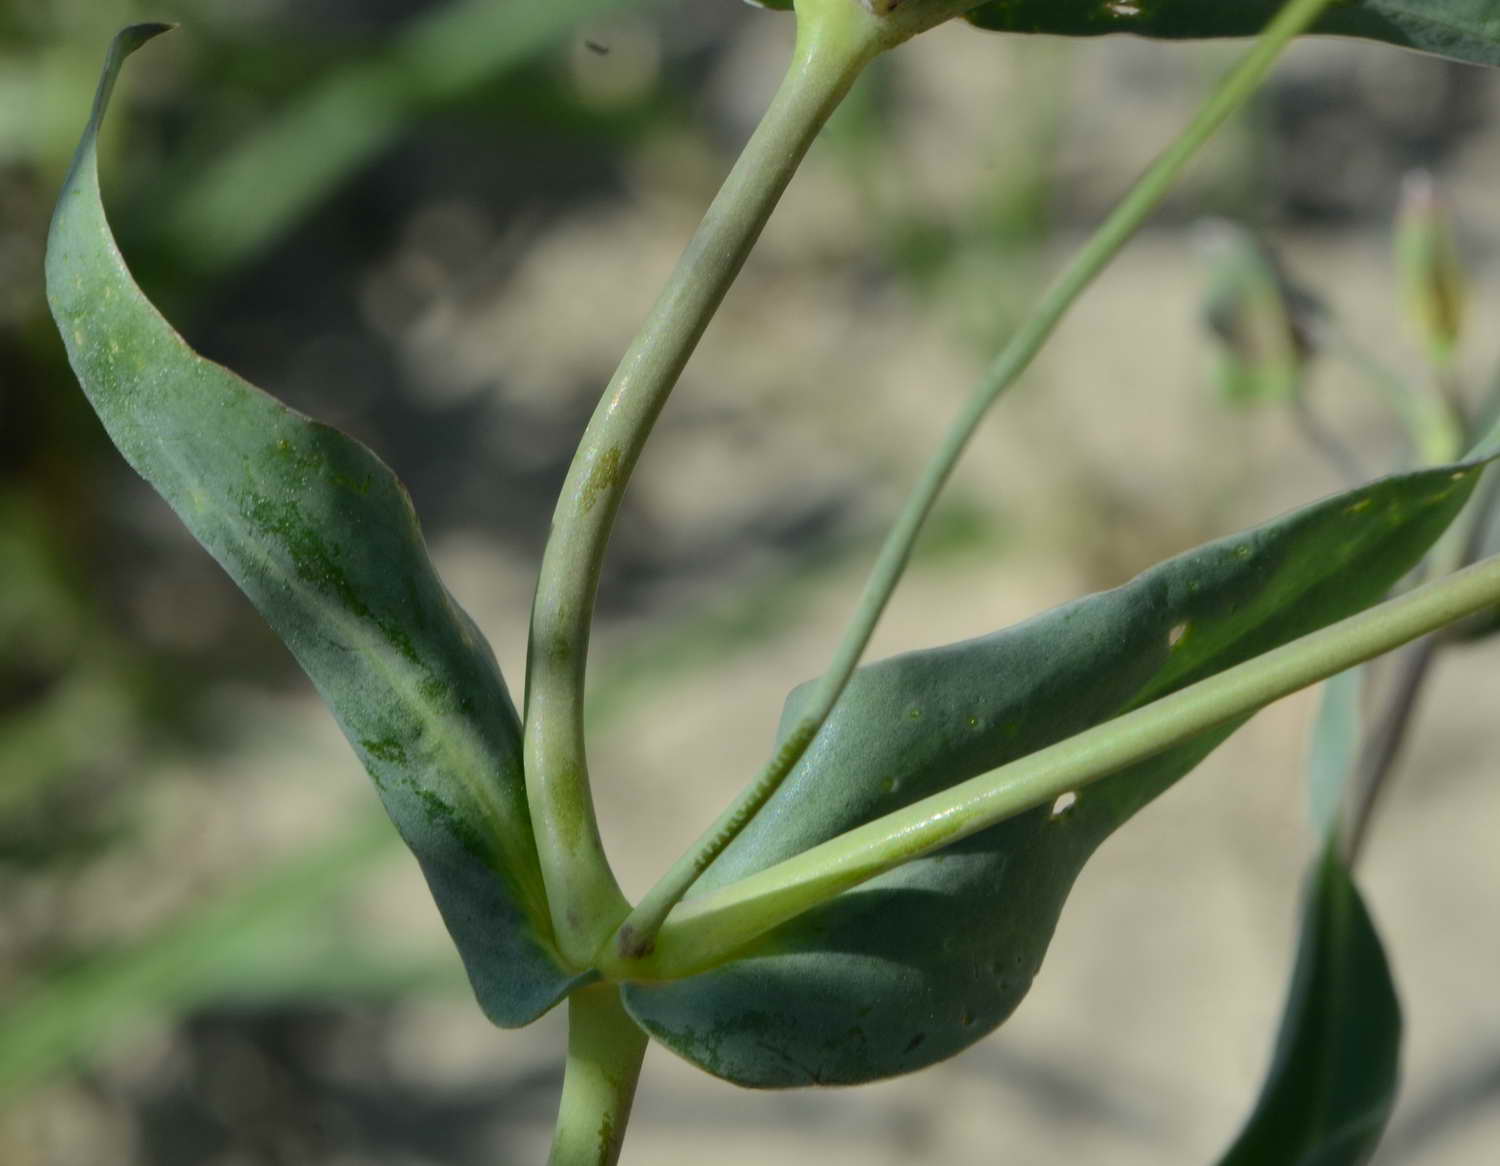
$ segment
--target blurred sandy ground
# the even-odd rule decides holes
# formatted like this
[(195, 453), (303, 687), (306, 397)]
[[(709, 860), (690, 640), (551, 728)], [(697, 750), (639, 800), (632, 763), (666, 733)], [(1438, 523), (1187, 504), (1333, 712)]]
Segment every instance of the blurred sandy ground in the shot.
[[(1011, 44), (954, 27), (906, 49), (880, 79), (878, 149), (844, 126), (818, 147), (691, 367), (642, 466), (620, 533), (626, 562), (596, 638), (592, 762), (604, 831), (628, 891), (639, 894), (761, 762), (786, 691), (826, 663), (885, 518), (980, 370), (989, 347), (1231, 55), (1222, 47)], [(856, 1090), (748, 1095), (652, 1051), (623, 1160), (637, 1164), (765, 1162), (1007, 1164), (1207, 1162), (1228, 1141), (1256, 1092), (1285, 989), (1300, 873), (1308, 852), (1300, 772), (1309, 697), (1272, 708), (1102, 850), (1081, 878), (1031, 998), (1006, 1026), (968, 1053), (919, 1076)], [(1299, 91), (1353, 93), (1420, 123), (1388, 90), (1440, 103), (1454, 71), (1370, 46), (1299, 45), (1261, 118), (1291, 118), (1278, 134), (1227, 133), (1157, 222), (1095, 288), (977, 441), (875, 644), (876, 655), (983, 633), (1088, 591), (1117, 584), (1160, 557), (1265, 518), (1337, 487), (1283, 416), (1229, 413), (1212, 395), (1197, 314), (1205, 282), (1189, 230), (1201, 205), (1261, 207), (1290, 259), (1393, 364), (1415, 371), (1418, 353), (1399, 330), (1383, 219), (1395, 195), (1389, 158), (1367, 155), (1313, 102), (1302, 123), (1283, 109)], [(17, 1166), (204, 1161), (215, 1165), (542, 1162), (564, 1030), (556, 1013), (524, 1033), (494, 1032), (474, 1010), (414, 864), (392, 848), (290, 933), (289, 949), (337, 928), (358, 952), (422, 970), (420, 991), (289, 993), (296, 1008), (258, 997), (113, 1022), (80, 1072), (55, 1076), (0, 1115), (0, 1160)], [(494, 450), (528, 451), (503, 428), (508, 410), (566, 431), (621, 349), (778, 74), (787, 21), (738, 11), (712, 29), (733, 40), (687, 105), (716, 135), (682, 119), (642, 135), (613, 188), (516, 227), (462, 201), (421, 207), (357, 274), (358, 311), (422, 392), (491, 409)], [(1446, 659), (1360, 876), (1398, 972), (1408, 1023), (1404, 1098), (1379, 1162), (1475, 1165), (1500, 1146), (1500, 961), (1493, 649)], [(12, 882), (0, 920), (7, 936), (56, 927), (79, 945), (122, 942), (368, 813), (374, 798), (330, 720), (301, 687), (220, 684), (208, 707), (235, 745), (228, 753), (148, 752), (135, 837), (82, 867)], [(506, 675), (519, 684), (534, 553), (494, 538), (484, 515), (443, 521), (432, 548), (450, 586), (493, 639)], [(1442, 158), (1441, 177), (1465, 223), (1476, 280), (1471, 382), (1482, 383), (1495, 356), (1498, 141), (1490, 131), (1468, 135)], [(570, 44), (558, 57), (583, 91), (650, 83), (662, 25), (644, 18), (591, 27), (609, 57)], [(1394, 436), (1364, 387), (1332, 365), (1316, 379), (1319, 406), (1374, 460), (1391, 455)], [(1045, 206), (1029, 239), (964, 234), (1006, 197), (1012, 171), (1040, 183)], [(880, 235), (912, 203), (925, 207), (924, 229), (958, 245), (930, 270), (904, 271)], [(1500, 106), (1493, 82), (1465, 78), (1469, 100), (1486, 113)], [(404, 1136), (422, 1124), (453, 1127), (449, 1140)], [(171, 1127), (190, 1111), (207, 1131)]]

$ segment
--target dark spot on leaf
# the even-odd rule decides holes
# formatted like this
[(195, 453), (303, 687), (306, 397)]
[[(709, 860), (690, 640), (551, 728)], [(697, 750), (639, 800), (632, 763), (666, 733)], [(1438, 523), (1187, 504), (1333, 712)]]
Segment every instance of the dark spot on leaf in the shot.
[(279, 545), (290, 558), (299, 579), (336, 602), (349, 614), (376, 627), (399, 654), (415, 664), (418, 658), (414, 645), (406, 631), (394, 619), (377, 617), (339, 563), (342, 551), (337, 546), (328, 542), (293, 503), (278, 502), (262, 495), (245, 494), (239, 499), (242, 515), (258, 528), (267, 541)]
[(918, 1033), (911, 1038), (902, 1053), (909, 1054), (913, 1052), (925, 1042), (927, 1035), (926, 1033)]
[(406, 764), (407, 759), (405, 749), (401, 742), (394, 737), (360, 740), (360, 747), (368, 754), (376, 759), (400, 765)]
[(454, 836), (469, 853), (489, 865), (493, 865), (493, 859), (484, 837), (474, 825), (461, 816), (433, 791), (413, 785), (409, 787), (423, 804), (429, 824), (444, 828)]

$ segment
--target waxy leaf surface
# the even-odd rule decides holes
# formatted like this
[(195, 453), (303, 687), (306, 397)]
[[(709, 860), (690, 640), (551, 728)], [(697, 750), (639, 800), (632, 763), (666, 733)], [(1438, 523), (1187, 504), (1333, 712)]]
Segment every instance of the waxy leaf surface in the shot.
[(524, 794), (518, 719), (489, 646), (444, 588), (430, 564), (409, 498), (390, 470), (362, 445), (287, 408), (229, 371), (194, 353), (134, 284), (110, 232), (99, 194), (95, 137), (124, 57), (168, 26), (142, 25), (124, 30), (113, 43), (91, 118), (55, 213), (47, 254), (48, 296), (75, 372), (113, 441), (133, 467), (155, 487), (284, 639), (329, 705), (370, 773), (392, 819), (419, 860), (486, 1013), (496, 1024), (526, 1024), (561, 998), (578, 978), (558, 966)]
[[(1286, 0), (995, 0), (976, 4), (967, 18), (978, 27), (995, 31), (1073, 36), (1096, 36), (1119, 33), (1164, 39), (1195, 39), (1254, 36), (1263, 30)], [(1373, 40), (1473, 63), (1500, 66), (1500, 12), (1491, 0), (1335, 0), (1315, 24), (1311, 32)], [(792, 9), (791, 0), (750, 0), (762, 7)]]
[(1396, 1100), (1402, 1023), (1398, 1000), (1384, 951), (1356, 887), (1331, 840), (1309, 881), (1291, 987), (1267, 1082), (1248, 1123), (1218, 1166), (1360, 1166), (1371, 1159)]
[[(1080, 36), (1126, 33), (1155, 38), (1186, 39), (1253, 36), (1261, 31), (1284, 5), (1284, 0), (998, 0), (975, 8), (967, 18), (980, 27), (1000, 31)], [(1334, 0), (1314, 25), (1311, 32), (1375, 40), (1473, 63), (1500, 65), (1500, 9), (1489, 0)]]
[[(1079, 600), (995, 635), (881, 661), (860, 669), (834, 713), (786, 783), (705, 875), (696, 891), (719, 888), (902, 806), (1009, 762), (1365, 608), (1414, 566), (1462, 507), (1480, 473), (1476, 465), (1446, 467), (1385, 479), (1164, 562), (1122, 587)], [(1035, 809), (870, 881), (765, 935), (719, 969), (677, 982), (629, 985), (624, 998), (639, 1022), (674, 1051), (718, 1076), (758, 1088), (857, 1083), (916, 1070), (964, 1049), (999, 1025), (1018, 1005), (1038, 971), (1066, 896), (1086, 859), (1114, 829), (1191, 769), (1238, 726), (1231, 723), (1085, 788), (1068, 809)], [(797, 722), (807, 687), (791, 695), (782, 731)]]

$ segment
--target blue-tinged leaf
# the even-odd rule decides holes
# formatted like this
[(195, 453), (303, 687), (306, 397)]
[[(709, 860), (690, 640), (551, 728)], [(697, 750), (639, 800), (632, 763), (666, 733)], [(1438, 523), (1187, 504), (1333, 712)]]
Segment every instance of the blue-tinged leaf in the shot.
[(1218, 1166), (1360, 1166), (1370, 1160), (1387, 1124), (1397, 1093), (1402, 1020), (1394, 984), (1382, 946), (1359, 894), (1331, 839), (1309, 881), (1293, 978), (1267, 1081), (1249, 1121)]
[[(977, 27), (994, 31), (1079, 37), (1121, 33), (1171, 40), (1257, 36), (1284, 5), (1285, 0), (988, 0), (976, 0), (966, 17)], [(1500, 66), (1500, 9), (1490, 0), (1334, 0), (1312, 28), (1312, 33), (1372, 40), (1472, 63)], [(749, 0), (759, 7), (792, 9), (792, 0)]]
[(54, 215), (47, 255), (48, 297), (76, 375), (114, 442), (132, 466), (156, 488), (281, 635), (323, 695), (367, 768), (392, 819), (418, 858), (488, 1017), (507, 1026), (527, 1023), (559, 1000), (580, 977), (560, 966), (554, 948), (524, 793), (518, 719), (487, 643), (435, 576), (407, 493), (387, 467), (358, 442), (301, 415), (189, 348), (133, 282), (106, 222), (98, 186), (96, 136), (124, 58), (169, 26), (137, 25), (120, 32), (112, 46), (91, 118)]
[[(979, 27), (999, 31), (1081, 36), (1127, 33), (1156, 38), (1181, 39), (1252, 36), (1260, 32), (1284, 5), (1284, 0), (996, 0), (978, 5), (967, 17)], [(1374, 40), (1473, 63), (1500, 65), (1500, 8), (1490, 0), (1335, 0), (1313, 26), (1312, 32)]]
[[(699, 892), (721, 887), (904, 805), (1009, 762), (1367, 607), (1416, 564), (1469, 498), (1480, 468), (1467, 465), (1433, 469), (1378, 481), (1162, 563), (1121, 588), (1076, 601), (993, 636), (877, 662), (859, 670), (840, 704), (793, 774), (703, 878)], [(964, 1049), (1000, 1024), (1022, 999), (1038, 971), (1066, 897), (1082, 864), (1111, 832), (1197, 764), (1237, 727), (1232, 723), (1082, 790), (1072, 804), (1033, 810), (872, 880), (773, 931), (718, 969), (675, 983), (629, 985), (626, 1005), (651, 1034), (708, 1071), (745, 1085), (763, 1087), (858, 1083), (918, 1069)], [(782, 729), (797, 722), (806, 687), (790, 698)]]

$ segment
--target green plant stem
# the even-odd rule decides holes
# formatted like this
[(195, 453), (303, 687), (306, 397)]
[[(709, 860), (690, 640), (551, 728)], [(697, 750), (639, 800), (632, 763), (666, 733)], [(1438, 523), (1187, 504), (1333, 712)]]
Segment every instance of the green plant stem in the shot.
[(788, 733), (780, 749), (754, 781), (650, 891), (616, 932), (612, 947), (625, 960), (647, 955), (664, 920), (700, 875), (757, 814), (792, 771), (832, 711), (857, 666), (907, 564), (917, 538), (938, 497), (988, 410), (1025, 372), (1074, 303), (1112, 261), (1162, 199), (1190, 159), (1255, 91), (1284, 47), (1315, 20), (1329, 0), (1293, 0), (1279, 14), (1241, 63), (1225, 79), (1184, 132), (1157, 158), (1042, 299), (991, 366), (922, 473), (880, 551), (852, 617), (804, 718)]
[(1340, 477), (1348, 489), (1370, 480), (1370, 475), (1366, 473), (1357, 454), (1314, 410), (1305, 392), (1297, 392), (1292, 399), (1291, 406), (1295, 424), (1309, 444)]
[(1349, 808), (1340, 825), (1339, 838), (1344, 861), (1352, 869), (1361, 856), (1381, 795), (1398, 760), (1417, 709), (1422, 691), (1441, 644), (1439, 637), (1430, 635), (1405, 647), (1396, 658), (1391, 690), (1371, 731), (1361, 744), (1350, 786)]
[(616, 985), (602, 984), (575, 991), (569, 999), (569, 1041), (562, 1093), (548, 1166), (613, 1166), (618, 1161), (647, 1043), (646, 1033), (626, 1014)]
[(1450, 462), (1464, 446), (1462, 424), (1441, 395), (1416, 390), (1355, 339), (1338, 323), (1328, 320), (1317, 331), (1318, 346), (1341, 358), (1366, 378), (1398, 416), (1409, 438), (1418, 463), (1429, 465)]
[(600, 965), (601, 972), (612, 979), (674, 979), (710, 968), (770, 929), (871, 878), (1157, 754), (1214, 727), (1249, 714), (1282, 697), (1500, 602), (1500, 555), (1426, 585), (1054, 745), (875, 820), (743, 880), (679, 904), (660, 931), (654, 953), (640, 961)]
[(628, 909), (603, 853), (591, 798), (585, 752), (583, 702), (590, 625), (605, 547), (629, 478), (654, 423), (694, 349), (815, 136), (879, 46), (868, 14), (852, 4), (828, 7), (828, 18), (800, 20), (793, 62), (768, 111), (712, 205), (598, 405), (564, 482), (544, 556), (531, 618), (525, 722), (525, 763), (529, 802), (554, 924), (563, 956), (584, 968)]
[[(1389, 783), (1416, 714), (1425, 683), (1442, 649), (1450, 643), (1449, 637), (1435, 633), (1405, 647), (1395, 660), (1389, 690), (1371, 730), (1362, 740), (1337, 827), (1344, 861), (1352, 868), (1359, 860), (1385, 787)], [(1491, 469), (1456, 523), (1445, 534), (1424, 565), (1427, 575), (1441, 577), (1475, 562), (1482, 556), (1484, 538), (1496, 501), (1500, 480)], [(1477, 460), (1494, 455), (1500, 439), (1500, 422), (1496, 422), (1475, 444), (1468, 457)]]
[(1455, 354), (1448, 352), (1433, 362), (1432, 374), (1435, 392), (1458, 428), (1462, 431), (1470, 421), (1469, 411)]

